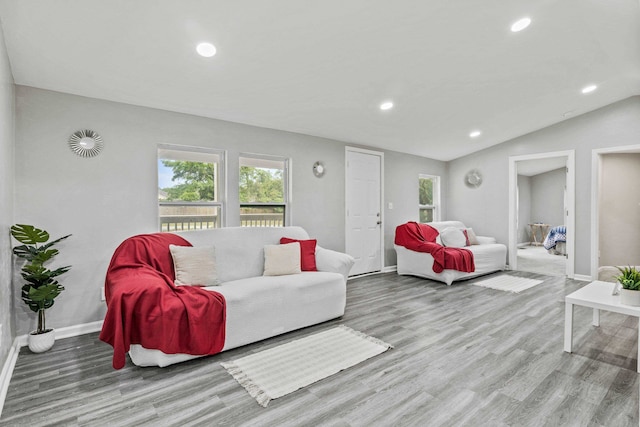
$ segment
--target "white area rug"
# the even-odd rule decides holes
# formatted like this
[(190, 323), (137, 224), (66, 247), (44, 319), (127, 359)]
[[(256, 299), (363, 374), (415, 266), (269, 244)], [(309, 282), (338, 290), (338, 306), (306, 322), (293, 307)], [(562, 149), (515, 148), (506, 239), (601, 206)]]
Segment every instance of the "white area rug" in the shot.
[(493, 277), (484, 280), (472, 283), (473, 285), (488, 288), (516, 293), (526, 290), (543, 282), (543, 280), (532, 279), (507, 275), (501, 275)]
[(258, 402), (261, 406), (266, 407), (270, 400), (283, 396), (320, 380), (386, 351), (393, 346), (345, 326), (340, 326), (232, 361), (220, 363)]

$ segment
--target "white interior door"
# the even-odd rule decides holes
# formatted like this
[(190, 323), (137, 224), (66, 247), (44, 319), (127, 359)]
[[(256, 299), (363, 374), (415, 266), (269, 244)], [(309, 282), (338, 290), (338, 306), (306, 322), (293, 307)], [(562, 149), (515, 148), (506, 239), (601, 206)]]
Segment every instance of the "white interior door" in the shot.
[(365, 150), (346, 149), (346, 252), (355, 258), (356, 262), (349, 275), (355, 275), (381, 271), (382, 267), (382, 211), (381, 207), (382, 193), (381, 187), (382, 153)]

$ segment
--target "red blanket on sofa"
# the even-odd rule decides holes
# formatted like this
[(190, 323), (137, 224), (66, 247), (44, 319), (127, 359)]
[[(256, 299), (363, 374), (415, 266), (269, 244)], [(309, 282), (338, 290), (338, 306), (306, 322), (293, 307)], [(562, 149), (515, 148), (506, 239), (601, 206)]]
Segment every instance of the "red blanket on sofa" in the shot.
[(115, 251), (106, 275), (105, 291), (108, 308), (100, 336), (101, 340), (114, 346), (113, 367), (120, 370), (125, 364), (125, 356), (131, 344), (139, 344), (148, 349), (158, 349), (167, 354), (183, 353), (197, 355), (214, 354), (220, 352), (224, 346), (226, 307), (224, 298), (220, 293), (208, 291), (196, 286), (174, 286), (175, 273), (169, 245), (191, 246), (189, 242), (177, 235), (168, 233), (157, 233), (134, 236), (124, 241)]
[(471, 251), (461, 248), (445, 247), (434, 242), (439, 233), (436, 229), (428, 225), (414, 222), (409, 222), (396, 227), (395, 244), (417, 252), (422, 252), (429, 253), (434, 259), (432, 270), (436, 273), (440, 273), (445, 269), (452, 269), (463, 272), (474, 272), (475, 268), (473, 254)]

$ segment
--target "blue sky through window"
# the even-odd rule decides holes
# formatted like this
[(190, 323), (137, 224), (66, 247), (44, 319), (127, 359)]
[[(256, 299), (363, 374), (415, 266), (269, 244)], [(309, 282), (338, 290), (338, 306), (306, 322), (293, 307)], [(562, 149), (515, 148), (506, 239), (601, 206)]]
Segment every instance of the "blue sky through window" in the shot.
[(158, 159), (158, 187), (162, 189), (165, 188), (172, 187), (178, 184), (183, 183), (183, 180), (172, 181), (173, 174), (172, 169), (163, 165), (162, 160)]

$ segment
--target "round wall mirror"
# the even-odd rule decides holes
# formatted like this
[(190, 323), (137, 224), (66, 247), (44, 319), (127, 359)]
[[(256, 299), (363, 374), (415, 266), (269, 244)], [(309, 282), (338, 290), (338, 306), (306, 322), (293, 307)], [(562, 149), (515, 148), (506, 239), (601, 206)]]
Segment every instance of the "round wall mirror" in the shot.
[(74, 153), (82, 157), (93, 157), (98, 155), (101, 151), (103, 147), (103, 142), (102, 137), (92, 130), (79, 130), (72, 134), (69, 139), (69, 147)]

